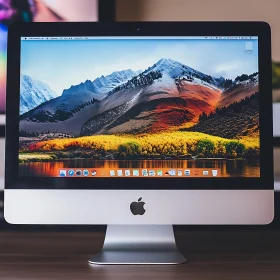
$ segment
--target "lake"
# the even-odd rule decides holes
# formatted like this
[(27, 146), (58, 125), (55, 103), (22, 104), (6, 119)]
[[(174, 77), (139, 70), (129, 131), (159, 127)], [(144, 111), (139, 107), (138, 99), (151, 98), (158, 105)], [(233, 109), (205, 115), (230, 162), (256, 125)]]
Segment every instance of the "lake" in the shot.
[(71, 168), (75, 169), (80, 168), (108, 168), (112, 169), (125, 168), (145, 168), (149, 169), (172, 168), (177, 169), (200, 168), (209, 168), (220, 169), (221, 176), (228, 177), (260, 177), (260, 162), (258, 159), (244, 160), (246, 159), (241, 160), (209, 159), (183, 160), (143, 160), (139, 161), (135, 160), (103, 160), (81, 159), (75, 159), (73, 160), (69, 160), (49, 162), (28, 162), (19, 164), (19, 172), (21, 176), (52, 176), (57, 177), (59, 169), (67, 168)]

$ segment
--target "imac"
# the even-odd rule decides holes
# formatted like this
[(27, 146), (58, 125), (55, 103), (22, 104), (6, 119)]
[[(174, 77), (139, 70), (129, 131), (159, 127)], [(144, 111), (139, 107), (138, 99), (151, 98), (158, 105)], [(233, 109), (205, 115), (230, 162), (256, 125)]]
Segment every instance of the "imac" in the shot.
[(149, 23), (43, 23), (14, 25), (9, 32), (8, 49), (6, 173), (4, 214), (7, 221), (13, 224), (71, 224), (75, 225), (108, 224), (103, 250), (90, 259), (89, 263), (106, 264), (170, 264), (181, 263), (186, 260), (177, 249), (172, 228), (173, 224), (210, 225), (264, 225), (270, 223), (274, 216), (273, 159), (270, 28), (268, 24), (260, 22), (176, 22)]

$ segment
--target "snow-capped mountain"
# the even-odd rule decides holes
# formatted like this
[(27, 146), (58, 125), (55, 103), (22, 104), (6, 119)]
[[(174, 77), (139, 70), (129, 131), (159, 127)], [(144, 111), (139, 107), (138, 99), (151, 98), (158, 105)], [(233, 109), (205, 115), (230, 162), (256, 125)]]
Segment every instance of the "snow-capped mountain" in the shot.
[(107, 76), (102, 76), (92, 81), (88, 80), (64, 91), (62, 95), (47, 102), (28, 112), (22, 116), (20, 124), (22, 131), (46, 133), (48, 131), (62, 132), (74, 136), (105, 134), (152, 133), (165, 130), (172, 126), (184, 127), (188, 123), (197, 123), (202, 113), (209, 114), (215, 110), (219, 104), (226, 105), (252, 94), (257, 90), (257, 73), (248, 76), (244, 74), (237, 77), (234, 81), (226, 80), (222, 77), (216, 78), (203, 73), (174, 60), (163, 58), (142, 73), (126, 70), (115, 72)]
[(56, 97), (57, 95), (48, 85), (38, 80), (33, 79), (27, 75), (21, 75), (20, 90), (20, 114), (22, 114), (38, 106), (39, 105)]
[(43, 119), (55, 122), (63, 119), (68, 118), (73, 114), (70, 110), (82, 110), (79, 107), (89, 106), (89, 103), (94, 103), (98, 101), (104, 99), (109, 91), (117, 86), (122, 84), (126, 82), (133, 77), (139, 73), (128, 69), (129, 70), (117, 71), (107, 76), (102, 76), (98, 78), (93, 81), (88, 80), (78, 85), (71, 86), (70, 88), (63, 91), (62, 95), (47, 102), (43, 104), (39, 103), (40, 106), (29, 108), (34, 110), (24, 110), (23, 113), (27, 112), (23, 117), (32, 116), (32, 121), (39, 121)]
[[(202, 111), (210, 114), (219, 98), (222, 90), (217, 85), (217, 81), (211, 76), (202, 73), (174, 60), (163, 58), (143, 72), (134, 72), (130, 70), (126, 70), (115, 72), (107, 76), (102, 76), (92, 81), (87, 81), (63, 91), (62, 95), (32, 110), (23, 116), (21, 124), (22, 129), (28, 131), (38, 130), (63, 132), (73, 135), (87, 135), (105, 133), (130, 133), (130, 131), (155, 131), (167, 128), (169, 121), (175, 119), (178, 125), (191, 120), (196, 121)], [(43, 121), (44, 127), (39, 126)]]
[(168, 74), (170, 77), (174, 79), (181, 76), (190, 76), (194, 78), (199, 79), (217, 87), (222, 88), (223, 84), (225, 80), (223, 77), (217, 78), (205, 74), (190, 67), (186, 65), (171, 59), (163, 58), (156, 63), (154, 65), (143, 72), (144, 74), (148, 73), (152, 71), (159, 71), (159, 72)]
[(144, 73), (148, 73), (152, 71), (158, 71), (163, 72), (169, 74), (170, 77), (175, 78), (184, 74), (189, 74), (196, 73), (200, 75), (201, 77), (206, 76), (200, 72), (193, 69), (181, 63), (171, 59), (163, 58), (162, 58), (152, 66), (145, 70)]
[(93, 94), (93, 98), (98, 99), (103, 99), (109, 91), (121, 84), (126, 82), (130, 79), (137, 75), (139, 71), (135, 72), (130, 69), (126, 69), (128, 70), (116, 71), (114, 72), (109, 75), (96, 78), (94, 81), (87, 80), (84, 82), (78, 85), (72, 86), (70, 88), (63, 91), (62, 95), (72, 96), (75, 95), (82, 93), (89, 92)]
[(112, 86), (114, 87), (128, 80), (142, 72), (142, 70), (134, 71), (130, 70), (132, 69), (128, 69), (126, 70), (120, 71), (116, 71), (109, 75), (105, 77), (107, 81), (109, 81)]

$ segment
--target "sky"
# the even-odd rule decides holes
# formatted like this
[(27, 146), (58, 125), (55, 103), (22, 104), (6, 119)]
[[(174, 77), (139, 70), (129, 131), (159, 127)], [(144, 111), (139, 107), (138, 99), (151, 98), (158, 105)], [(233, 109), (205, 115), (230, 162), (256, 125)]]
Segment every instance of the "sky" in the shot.
[(103, 75), (108, 75), (115, 71), (130, 69), (135, 71), (140, 70), (144, 70), (151, 66), (162, 58), (169, 58), (182, 63), (208, 75), (233, 79), (240, 74), (250, 74), (258, 71), (258, 45), (257, 40), (249, 40), (253, 44), (253, 51), (249, 54), (245, 52), (245, 44), (248, 40), (236, 40), (175, 39), (100, 39), (96, 40), (25, 40), (21, 41), (21, 73), (48, 84), (58, 95), (61, 95), (63, 90), (68, 88), (72, 85), (79, 84), (87, 79), (92, 80)]

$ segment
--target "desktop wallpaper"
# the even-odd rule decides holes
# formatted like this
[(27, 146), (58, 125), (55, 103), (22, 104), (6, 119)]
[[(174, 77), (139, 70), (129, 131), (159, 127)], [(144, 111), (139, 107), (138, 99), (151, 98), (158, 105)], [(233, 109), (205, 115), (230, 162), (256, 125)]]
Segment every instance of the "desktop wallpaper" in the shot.
[(82, 40), (21, 40), (20, 124), (19, 153), (19, 171), (21, 176), (163, 176), (193, 176), (260, 177), (259, 150), (258, 41), (249, 37), (245, 39), (217, 39), (157, 38), (135, 39), (106, 38)]

